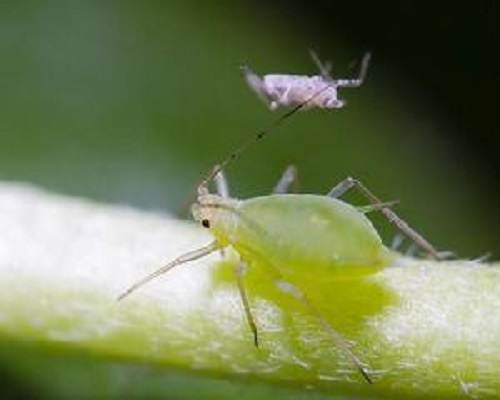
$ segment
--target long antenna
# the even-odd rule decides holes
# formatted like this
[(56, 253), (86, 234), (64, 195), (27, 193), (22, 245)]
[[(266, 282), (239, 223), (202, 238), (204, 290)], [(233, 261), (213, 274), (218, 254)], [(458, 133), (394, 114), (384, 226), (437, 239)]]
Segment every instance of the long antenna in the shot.
[(294, 107), (286, 112), (278, 118), (274, 120), (268, 125), (243, 142), (226, 157), (222, 160), (204, 177), (199, 186), (205, 186), (221, 171), (231, 162), (240, 156), (245, 150), (256, 142), (264, 138), (273, 131), (273, 128), (277, 127), (284, 121), (303, 108), (324, 91), (330, 87), (326, 86), (312, 96), (304, 102)]

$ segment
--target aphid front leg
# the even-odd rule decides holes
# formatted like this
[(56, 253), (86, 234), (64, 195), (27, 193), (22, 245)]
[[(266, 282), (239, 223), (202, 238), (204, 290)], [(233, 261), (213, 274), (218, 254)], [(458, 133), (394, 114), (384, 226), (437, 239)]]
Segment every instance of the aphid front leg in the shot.
[(250, 306), (246, 290), (243, 283), (243, 276), (247, 268), (247, 264), (243, 262), (240, 262), (234, 266), (233, 271), (235, 275), (236, 279), (237, 285), (242, 302), (247, 322), (253, 334), (254, 340), (254, 345), (259, 348), (258, 331), (257, 326), (253, 317)]
[(159, 276), (164, 274), (170, 271), (175, 267), (183, 264), (203, 257), (221, 248), (221, 246), (215, 241), (208, 245), (198, 249), (189, 252), (182, 255), (138, 281), (131, 286), (121, 294), (116, 299), (121, 300), (128, 296), (140, 287)]
[(281, 194), (289, 192), (290, 187), (296, 186), (298, 182), (298, 176), (297, 169), (295, 165), (289, 165), (285, 170), (277, 183), (274, 188), (272, 192), (274, 194)]
[(355, 188), (374, 205), (380, 206), (380, 212), (393, 224), (402, 232), (416, 243), (421, 248), (429, 254), (433, 258), (438, 260), (443, 258), (442, 254), (437, 251), (422, 235), (412, 228), (401, 218), (377, 197), (360, 181), (351, 177), (349, 177), (338, 184), (328, 192), (327, 196), (337, 198), (343, 195), (350, 189), (354, 187)]
[(310, 313), (314, 315), (320, 323), (325, 331), (329, 334), (335, 345), (339, 347), (350, 360), (368, 383), (373, 383), (372, 379), (361, 361), (353, 352), (346, 341), (333, 327), (312, 304), (302, 290), (301, 290), (296, 286), (286, 281), (280, 279), (276, 281), (276, 286), (282, 291), (292, 296), (304, 305)]
[(276, 101), (273, 99), (265, 85), (263, 79), (252, 71), (248, 66), (245, 65), (240, 67), (240, 68), (247, 83), (250, 87), (265, 104), (272, 110), (276, 109), (277, 107)]

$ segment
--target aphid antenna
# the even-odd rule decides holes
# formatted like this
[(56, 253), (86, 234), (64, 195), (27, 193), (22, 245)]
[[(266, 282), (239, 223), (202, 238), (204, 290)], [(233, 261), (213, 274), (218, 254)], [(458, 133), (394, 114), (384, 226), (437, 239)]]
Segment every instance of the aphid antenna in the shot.
[(306, 106), (312, 99), (311, 99), (294, 107), (272, 122), (267, 126), (242, 143), (235, 149), (224, 159), (220, 162), (204, 177), (199, 186), (199, 187), (205, 187), (214, 179), (217, 174), (226, 168), (228, 164), (235, 160), (251, 146), (255, 143), (264, 138), (283, 122), (298, 111)]

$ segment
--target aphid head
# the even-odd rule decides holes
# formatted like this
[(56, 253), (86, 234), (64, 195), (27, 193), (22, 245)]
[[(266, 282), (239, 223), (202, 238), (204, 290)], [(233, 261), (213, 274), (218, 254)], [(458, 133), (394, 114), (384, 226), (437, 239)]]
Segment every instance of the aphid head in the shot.
[(211, 228), (213, 223), (217, 218), (220, 211), (219, 205), (222, 203), (222, 198), (219, 196), (205, 192), (207, 193), (200, 193), (198, 197), (198, 201), (192, 205), (191, 211), (194, 219), (201, 224), (204, 228)]
[(317, 106), (324, 109), (335, 109), (344, 107), (346, 103), (345, 101), (338, 98), (337, 85), (335, 81), (331, 81), (326, 88), (322, 92), (318, 94), (316, 99), (313, 98), (313, 105)]
[(206, 193), (199, 193), (197, 202), (193, 204), (191, 209), (193, 218), (205, 228), (210, 229), (212, 234), (218, 238), (220, 242), (226, 242), (231, 233), (230, 233), (236, 222), (237, 218), (237, 200), (226, 198), (206, 192)]
[(344, 100), (340, 100), (335, 98), (325, 98), (322, 106), (324, 108), (332, 109), (336, 108), (340, 108), (344, 107), (346, 103)]

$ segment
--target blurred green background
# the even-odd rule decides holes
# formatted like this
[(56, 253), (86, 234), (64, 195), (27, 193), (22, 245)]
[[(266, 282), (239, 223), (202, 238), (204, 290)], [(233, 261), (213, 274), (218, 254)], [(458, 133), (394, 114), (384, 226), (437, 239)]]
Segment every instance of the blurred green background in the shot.
[(477, 257), (489, 251), (498, 257), (500, 241), (494, 215), (498, 213), (496, 163), (497, 138), (494, 111), (499, 84), (495, 71), (493, 45), (499, 44), (493, 28), (493, 15), (486, 2), (465, 8), (448, 1), (428, 8), (422, 2), (351, 4), (329, 1), (306, 2), (178, 1), (69, 1), (7, 1), (0, 4), (0, 179), (28, 181), (56, 191), (145, 208), (176, 211), (204, 172), (238, 143), (275, 118), (245, 85), (237, 67), (246, 62), (258, 72), (317, 73), (307, 53), (310, 47), (334, 64), (334, 76), (349, 76), (356, 72), (355, 63), (368, 48), (374, 55), (365, 87), (342, 91), (349, 104), (342, 111), (314, 111), (299, 114), (276, 130), (274, 135), (250, 150), (227, 170), (235, 196), (248, 197), (267, 193), (286, 164), (295, 163), (299, 168), (303, 191), (322, 193), (349, 174), (360, 178), (385, 200), (402, 200), (398, 210), (439, 248), (454, 251), (461, 257)]
[(349, 105), (341, 111), (314, 110), (296, 115), (227, 168), (234, 196), (249, 197), (267, 193), (287, 164), (294, 163), (300, 168), (301, 189), (308, 192), (323, 193), (349, 174), (359, 178), (384, 200), (401, 200), (397, 210), (440, 249), (455, 251), (460, 257), (477, 257), (489, 252), (497, 259), (500, 252), (500, 226), (496, 223), (498, 178), (497, 98), (500, 88), (494, 57), (499, 46), (493, 1), (464, 6), (451, 2), (224, 1), (34, 1), (1, 1), (0, 7), (0, 180), (27, 181), (58, 192), (176, 213), (202, 174), (242, 141), (277, 118), (250, 91), (239, 74), (239, 65), (246, 63), (259, 73), (274, 72), (312, 74), (317, 72), (307, 53), (310, 48), (334, 64), (334, 76), (344, 77), (356, 74), (356, 62), (367, 49), (374, 54), (365, 86), (342, 91)]

